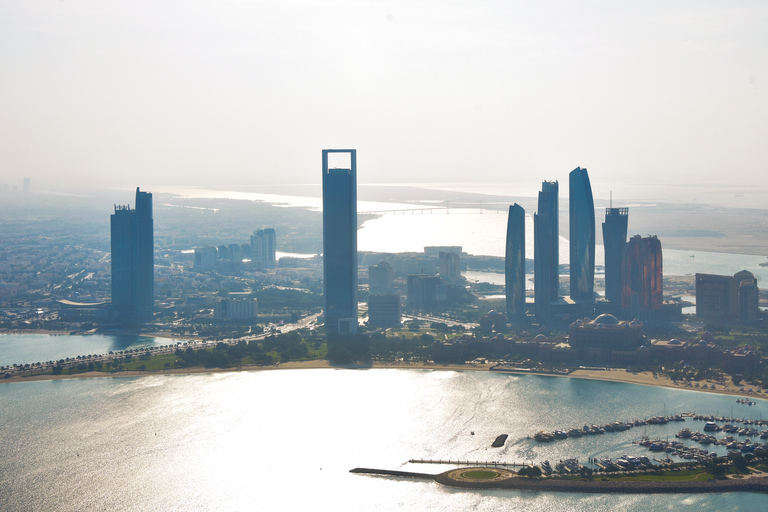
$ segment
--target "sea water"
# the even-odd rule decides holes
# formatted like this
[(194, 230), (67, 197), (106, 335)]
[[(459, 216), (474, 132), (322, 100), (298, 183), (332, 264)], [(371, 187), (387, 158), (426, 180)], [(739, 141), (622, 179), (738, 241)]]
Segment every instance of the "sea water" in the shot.
[(102, 354), (129, 349), (140, 349), (177, 343), (182, 340), (176, 340), (147, 336), (123, 334), (66, 335), (44, 334), (0, 334), (0, 366), (52, 361), (80, 356)]
[[(0, 385), (0, 455), (0, 510), (123, 510), (127, 511), (226, 510), (305, 510), (334, 511), (389, 510), (592, 511), (641, 509), (686, 511), (764, 510), (765, 496), (753, 494), (673, 495), (587, 495), (558, 493), (458, 490), (427, 481), (350, 474), (349, 469), (364, 467), (438, 473), (454, 466), (411, 464), (410, 459), (454, 459), (487, 461), (536, 462), (574, 457), (584, 461), (591, 456), (652, 455), (633, 442), (644, 436), (668, 438), (685, 425), (700, 431), (704, 424), (692, 420), (542, 444), (528, 438), (536, 432), (689, 411), (751, 417), (768, 416), (768, 405), (761, 399), (755, 407), (739, 406), (732, 396), (578, 379), (465, 371), (322, 369), (52, 381)], [(492, 448), (490, 444), (502, 432), (510, 435), (504, 448)]]

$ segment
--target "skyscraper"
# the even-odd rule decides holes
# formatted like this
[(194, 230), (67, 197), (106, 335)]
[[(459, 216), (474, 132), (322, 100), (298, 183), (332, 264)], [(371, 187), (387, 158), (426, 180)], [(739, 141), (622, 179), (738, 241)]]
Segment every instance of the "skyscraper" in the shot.
[(525, 210), (516, 203), (509, 208), (506, 242), (505, 267), (505, 277), (506, 309), (507, 318), (512, 322), (518, 322), (524, 319), (526, 314), (525, 293)]
[(647, 311), (661, 309), (663, 302), (663, 290), (662, 286), (663, 274), (661, 241), (655, 236), (643, 238), (639, 235), (634, 235), (629, 241), (624, 251), (622, 269), (622, 293), (621, 297), (622, 309), (629, 312), (632, 317), (640, 317), (640, 311)]
[(267, 228), (265, 229), (260, 229), (251, 235), (251, 244), (253, 260), (262, 262), (264, 268), (274, 268), (276, 264), (276, 234), (274, 228)]
[(372, 294), (379, 294), (390, 293), (392, 290), (393, 278), (393, 269), (390, 263), (382, 261), (377, 265), (369, 266), (369, 292)]
[(603, 239), (605, 254), (605, 298), (610, 302), (618, 305), (621, 301), (621, 270), (623, 253), (626, 243), (628, 223), (628, 208), (612, 208), (606, 208), (605, 220), (602, 226)]
[(594, 301), (595, 241), (595, 217), (593, 197), (589, 177), (586, 169), (578, 167), (569, 174), (569, 221), (570, 243), (570, 295), (572, 299), (580, 301)]
[(130, 206), (115, 206), (115, 213), (111, 215), (111, 271), (112, 305), (121, 320), (147, 322), (152, 320), (154, 301), (154, 249), (153, 234), (152, 193), (141, 192), (137, 187), (135, 209), (131, 211)]
[(449, 251), (439, 251), (439, 274), (446, 282), (455, 284), (455, 283), (460, 282), (461, 276), (460, 272), (461, 270), (460, 253)]
[(541, 319), (550, 319), (551, 304), (559, 295), (559, 260), (558, 181), (545, 181), (538, 195), (538, 211), (534, 215), (534, 280), (535, 308), (536, 316)]
[[(322, 182), (323, 194), (323, 247), (325, 308), (324, 312), (326, 331), (330, 334), (353, 334), (357, 332), (358, 311), (357, 300), (357, 224), (356, 193), (356, 150), (339, 150), (329, 149), (322, 152), (323, 178)], [(349, 168), (329, 168), (329, 154), (336, 153), (349, 154)]]

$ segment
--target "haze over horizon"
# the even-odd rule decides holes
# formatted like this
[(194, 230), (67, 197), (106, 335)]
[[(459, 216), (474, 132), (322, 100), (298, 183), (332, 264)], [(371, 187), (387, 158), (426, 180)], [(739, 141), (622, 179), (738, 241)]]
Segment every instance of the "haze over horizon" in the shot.
[(60, 2), (30, 1), (0, 3), (0, 109), (4, 121), (1, 126), (0, 182), (20, 185), (23, 177), (31, 177), (34, 188), (90, 186), (130, 187), (205, 186), (230, 183), (245, 187), (291, 183), (319, 183), (321, 148), (356, 148), (360, 184), (453, 182), (508, 183), (566, 180), (568, 170), (586, 166), (596, 191), (634, 182), (750, 185), (763, 176), (768, 148), (768, 4), (755, 1), (614, 2), (553, 0), (530, 5), (492, 0), (473, 2), (224, 1), (215, 4), (199, 1), (108, 3), (86, 0)]

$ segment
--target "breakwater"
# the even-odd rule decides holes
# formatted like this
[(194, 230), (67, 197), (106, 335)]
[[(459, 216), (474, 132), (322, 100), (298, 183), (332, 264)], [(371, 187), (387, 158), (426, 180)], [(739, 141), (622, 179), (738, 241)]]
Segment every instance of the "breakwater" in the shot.
[(460, 473), (467, 470), (453, 470), (435, 476), (433, 480), (446, 486), (476, 489), (506, 489), (530, 491), (580, 493), (622, 493), (633, 494), (741, 492), (768, 493), (768, 477), (759, 477), (740, 479), (677, 481), (627, 481), (607, 479), (603, 480), (570, 480), (555, 478), (540, 478), (514, 477), (486, 482), (482, 480), (468, 480), (460, 477)]
[(350, 471), (350, 473), (375, 475), (386, 476), (402, 477), (424, 479), (433, 480), (436, 475), (416, 472), (407, 472), (395, 470), (364, 468), (355, 468)]
[(658, 494), (712, 493), (731, 492), (747, 492), (768, 494), (768, 477), (755, 477), (740, 479), (708, 479), (684, 481), (634, 481), (610, 479), (572, 480), (557, 478), (534, 478), (498, 475), (487, 480), (481, 479), (469, 479), (461, 476), (472, 469), (468, 468), (448, 471), (437, 475), (393, 470), (366, 468), (353, 468), (349, 473), (385, 476), (404, 477), (435, 481), (446, 486), (471, 489), (505, 489), (525, 491), (579, 493)]

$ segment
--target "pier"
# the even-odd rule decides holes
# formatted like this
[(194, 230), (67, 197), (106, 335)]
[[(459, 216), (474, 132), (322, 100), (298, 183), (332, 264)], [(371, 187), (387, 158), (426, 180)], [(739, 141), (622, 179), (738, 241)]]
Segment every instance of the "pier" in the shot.
[(418, 464), (434, 464), (457, 465), (463, 465), (481, 467), (496, 467), (500, 466), (519, 467), (530, 467), (534, 465), (533, 463), (517, 462), (489, 461), (454, 460), (444, 460), (436, 459), (438, 460), (426, 459), (412, 459), (407, 462)]

